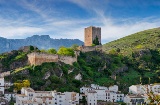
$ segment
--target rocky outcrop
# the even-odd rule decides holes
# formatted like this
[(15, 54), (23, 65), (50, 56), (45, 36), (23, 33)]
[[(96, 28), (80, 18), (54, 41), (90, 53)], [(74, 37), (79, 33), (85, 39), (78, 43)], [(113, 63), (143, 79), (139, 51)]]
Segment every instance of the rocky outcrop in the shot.
[(82, 76), (79, 72), (79, 74), (75, 76), (76, 81), (77, 80), (81, 80), (82, 78)]
[(149, 49), (141, 49), (139, 50), (134, 52), (133, 55), (135, 57), (140, 57), (144, 55), (151, 55), (151, 53)]
[(10, 64), (10, 70), (14, 70), (14, 69), (26, 66), (28, 63), (27, 57), (21, 60), (15, 61), (14, 62)]
[(44, 80), (45, 78), (45, 80), (49, 78), (51, 74), (50, 72), (46, 72), (43, 78)]

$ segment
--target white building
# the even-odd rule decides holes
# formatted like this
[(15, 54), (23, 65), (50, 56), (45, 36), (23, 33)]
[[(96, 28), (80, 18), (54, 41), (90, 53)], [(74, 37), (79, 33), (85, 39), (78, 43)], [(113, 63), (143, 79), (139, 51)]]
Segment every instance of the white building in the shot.
[[(124, 98), (124, 94), (122, 94), (119, 92), (118, 91), (118, 86), (116, 85), (110, 86), (109, 88), (102, 86), (101, 86), (95, 84), (91, 84), (91, 87), (84, 87), (80, 88), (80, 92), (82, 93), (86, 93), (83, 95), (86, 96), (87, 103), (90, 104), (91, 102), (91, 105), (94, 105), (94, 102), (100, 101), (113, 102), (123, 102)], [(96, 97), (96, 98), (91, 97), (96, 101), (94, 101), (87, 98), (91, 96), (87, 96), (92, 94), (97, 96)]]
[(124, 98), (124, 94), (123, 94), (119, 92), (109, 91), (105, 91), (106, 93), (106, 101), (109, 102), (123, 102)]
[(108, 88), (104, 86), (100, 86), (95, 84), (91, 84), (91, 88), (96, 89), (101, 89), (108, 90)]
[(131, 94), (133, 95), (126, 95), (124, 98), (124, 102), (128, 105), (144, 105), (145, 103), (145, 97), (144, 97), (140, 95), (135, 95)]
[(84, 92), (88, 90), (92, 88), (90, 87), (81, 87), (80, 89), (80, 93), (86, 93)]
[(5, 92), (4, 96), (4, 100), (5, 99), (9, 101), (11, 100), (11, 97), (14, 101), (16, 97), (16, 94), (15, 93), (11, 93)]
[(118, 86), (116, 85), (111, 86), (109, 87), (109, 91), (118, 92)]
[(87, 104), (88, 105), (97, 105), (97, 92), (94, 90), (89, 90), (85, 91), (85, 92)]
[(141, 85), (133, 85), (129, 87), (129, 93), (134, 94), (145, 94), (152, 91), (154, 94), (160, 94), (160, 84), (153, 84), (147, 85), (143, 85), (139, 84)]
[(4, 94), (4, 78), (0, 78), (0, 95), (3, 94)]
[(143, 85), (133, 85), (129, 87), (129, 93), (134, 94), (145, 94), (147, 91), (145, 86)]
[(31, 88), (22, 88), (21, 90), (21, 94), (17, 94), (16, 97), (16, 101), (15, 105), (30, 105), (28, 104), (37, 105), (47, 105), (45, 104), (50, 105), (74, 105), (79, 104), (79, 93), (73, 92), (67, 92), (63, 93), (54, 91), (35, 91)]
[(73, 92), (64, 92), (65, 96), (65, 105), (75, 105), (79, 104), (79, 93)]

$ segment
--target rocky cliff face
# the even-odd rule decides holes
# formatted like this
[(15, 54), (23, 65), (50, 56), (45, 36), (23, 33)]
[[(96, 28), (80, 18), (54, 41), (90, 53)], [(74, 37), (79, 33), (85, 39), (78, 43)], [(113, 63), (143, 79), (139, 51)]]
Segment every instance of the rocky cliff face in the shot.
[(25, 39), (8, 39), (1, 37), (0, 38), (0, 53), (6, 52), (14, 50), (16, 50), (22, 46), (30, 46), (28, 45), (36, 46), (40, 49), (44, 49), (53, 48), (57, 49), (61, 46), (69, 47), (73, 45), (73, 44), (82, 45), (83, 45), (83, 42), (78, 39), (53, 39), (49, 37), (51, 36), (47, 35), (34, 35), (31, 37), (29, 37)]

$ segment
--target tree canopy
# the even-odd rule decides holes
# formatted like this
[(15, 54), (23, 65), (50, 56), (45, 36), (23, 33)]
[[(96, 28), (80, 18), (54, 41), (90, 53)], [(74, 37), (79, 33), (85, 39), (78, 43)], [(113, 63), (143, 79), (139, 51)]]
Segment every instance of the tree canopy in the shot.
[(18, 82), (14, 83), (14, 89), (18, 91), (19, 91), (23, 88), (21, 87), (30, 87), (30, 81), (28, 80), (23, 80), (22, 82)]
[(49, 48), (47, 52), (51, 54), (56, 54), (57, 53), (56, 49), (52, 48), (50, 50)]
[(64, 47), (60, 47), (60, 48), (57, 53), (57, 54), (61, 55), (74, 56), (75, 56), (74, 51), (73, 49)]
[(93, 44), (96, 45), (100, 45), (97, 35), (93, 41)]
[(78, 45), (76, 44), (74, 44), (70, 47), (74, 50), (78, 50)]

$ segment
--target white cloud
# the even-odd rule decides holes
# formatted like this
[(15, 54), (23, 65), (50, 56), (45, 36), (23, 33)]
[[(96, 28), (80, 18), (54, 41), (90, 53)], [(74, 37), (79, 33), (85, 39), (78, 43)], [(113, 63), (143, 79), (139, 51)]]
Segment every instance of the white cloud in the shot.
[(17, 39), (21, 38), (25, 35), (30, 35), (34, 33), (34, 34), (39, 33), (45, 31), (41, 28), (31, 27), (15, 27), (10, 26), (6, 27), (0, 27), (1, 36), (8, 38), (12, 38)]
[[(62, 38), (79, 39), (83, 41), (84, 39), (84, 28), (90, 26), (90, 25), (94, 25), (98, 26), (102, 28), (102, 43), (106, 43), (107, 41), (111, 41), (125, 36), (136, 32), (151, 28), (159, 27), (160, 25), (160, 19), (152, 17), (150, 17), (143, 19), (130, 18), (124, 19), (117, 19), (107, 16), (104, 10), (104, 6), (107, 6), (108, 0), (106, 0), (103, 4), (98, 2), (100, 1), (98, 0), (94, 0), (97, 2), (93, 2), (90, 0), (67, 0), (79, 6), (88, 11), (88, 13), (93, 12), (94, 12), (95, 16), (90, 18), (84, 19), (78, 19), (70, 17), (71, 18), (64, 19), (61, 17), (56, 16), (50, 17), (44, 8), (45, 7), (38, 7), (35, 2), (31, 4), (26, 1), (22, 2), (24, 3), (18, 3), (24, 8), (33, 12), (34, 12), (40, 16), (41, 17), (29, 18), (27, 21), (25, 17), (20, 17), (16, 20), (12, 19), (5, 19), (1, 17), (0, 18), (0, 34), (2, 37), (11, 38), (23, 38), (28, 35), (30, 36), (36, 34), (47, 34), (51, 35), (52, 38)], [(38, 26), (36, 22), (41, 22), (44, 24), (39, 25)], [(53, 9), (52, 13), (56, 13), (60, 11), (54, 11)]]

